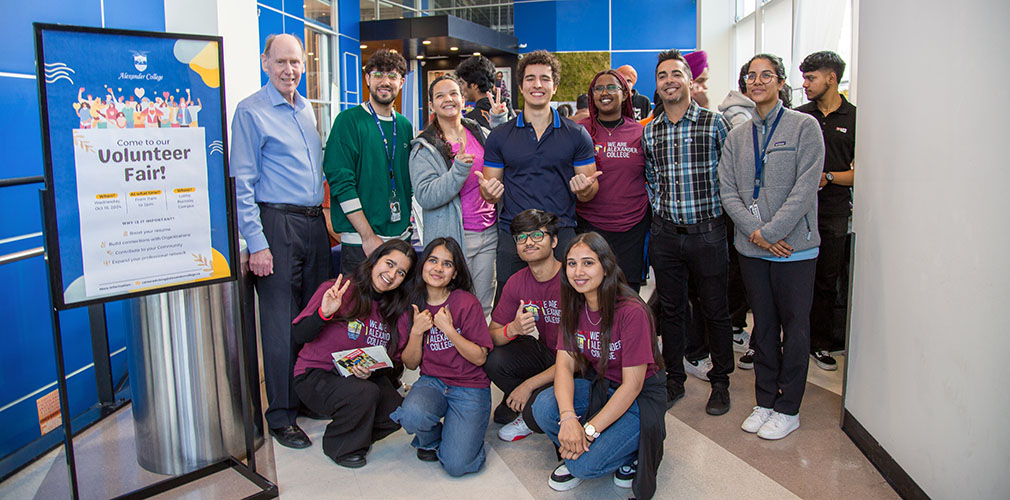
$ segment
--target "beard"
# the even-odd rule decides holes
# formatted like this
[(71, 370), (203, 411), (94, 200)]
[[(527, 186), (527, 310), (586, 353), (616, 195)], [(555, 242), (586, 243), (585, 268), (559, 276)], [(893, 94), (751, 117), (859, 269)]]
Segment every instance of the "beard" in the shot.
[(369, 88), (371, 98), (375, 100), (378, 104), (386, 105), (390, 104), (395, 100), (398, 95), (398, 92), (395, 87), (385, 87), (389, 89), (389, 98), (383, 98), (375, 91), (381, 87), (377, 87), (375, 88)]

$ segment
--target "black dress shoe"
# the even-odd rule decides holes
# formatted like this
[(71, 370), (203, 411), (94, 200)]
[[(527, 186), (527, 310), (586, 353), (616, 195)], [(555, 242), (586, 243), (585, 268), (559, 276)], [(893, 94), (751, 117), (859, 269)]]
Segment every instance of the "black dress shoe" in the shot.
[(682, 384), (678, 384), (669, 378), (666, 383), (667, 393), (667, 399), (666, 406), (667, 410), (671, 409), (675, 404), (678, 401), (684, 397), (686, 393), (685, 389)]
[(515, 420), (520, 414), (508, 407), (504, 398), (503, 399), (500, 404), (495, 409), (493, 415), (493, 421), (498, 424), (507, 424)]
[(303, 449), (311, 446), (311, 441), (301, 428), (294, 424), (281, 428), (271, 428), (270, 433), (277, 441), (280, 445), (295, 449)]
[(730, 395), (727, 387), (718, 386), (714, 386), (709, 399), (706, 405), (706, 412), (710, 415), (716, 416), (725, 414), (730, 410)]
[(438, 461), (437, 450), (429, 450), (417, 448), (417, 456), (419, 460), (427, 462), (434, 462)]
[(338, 459), (334, 459), (334, 462), (339, 465), (344, 467), (353, 469), (360, 468), (366, 465), (367, 461), (365, 455), (360, 453), (346, 455)]

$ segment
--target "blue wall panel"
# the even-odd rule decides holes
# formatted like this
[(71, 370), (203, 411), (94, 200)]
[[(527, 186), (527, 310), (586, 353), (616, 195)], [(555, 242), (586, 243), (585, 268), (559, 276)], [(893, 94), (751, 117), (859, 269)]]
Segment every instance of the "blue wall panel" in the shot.
[[(260, 43), (258, 52), (262, 54), (267, 36), (284, 32), (284, 16), (280, 13), (270, 9), (262, 7), (258, 9), (258, 20), (260, 39)], [(264, 73), (260, 71), (261, 85), (265, 85), (268, 80), (268, 76)]]
[(518, 49), (521, 54), (541, 49), (551, 51), (557, 51), (557, 9), (556, 2), (524, 2), (516, 0), (514, 5), (515, 34), (520, 45), (526, 44), (525, 48)]
[(638, 81), (634, 87), (638, 92), (652, 100), (656, 89), (655, 84), (655, 70), (658, 52), (617, 52), (612, 54), (611, 61), (614, 68), (629, 64), (635, 68), (638, 74)]
[(282, 0), (283, 8), (282, 10), (288, 14), (301, 18), (304, 18), (304, 4), (303, 0)]
[(100, 4), (98, 0), (55, 0), (50, 2), (28, 1), (4, 2), (3, 14), (0, 18), (0, 30), (4, 35), (4, 41), (0, 45), (0, 71), (8, 72), (34, 74), (34, 39), (32, 22), (57, 23), (90, 26), (101, 26)]
[[(609, 51), (608, 28), (608, 20), (609, 0), (581, 0), (579, 1), (560, 1), (556, 3), (556, 51)], [(615, 2), (614, 8), (621, 8), (622, 2)]]
[(695, 47), (697, 38), (697, 13), (695, 0), (634, 0), (626, 2), (614, 2), (612, 26), (613, 31), (612, 42), (612, 50), (637, 50), (646, 49), (663, 50), (671, 48), (687, 49)]
[(355, 39), (355, 41), (360, 40), (360, 5), (358, 0), (339, 0), (338, 10), (339, 20), (339, 27), (337, 31), (342, 34)]
[(165, 9), (163, 0), (104, 0), (104, 8), (106, 27), (158, 31), (164, 31), (165, 23)]
[[(0, 126), (0, 142), (6, 160), (0, 165), (0, 177), (5, 178), (42, 175), (44, 171), (43, 164), (37, 87), (35, 79), (10, 78), (0, 78), (0, 95), (4, 96), (6, 112), (11, 119), (4, 121), (4, 125)], [(27, 222), (20, 217), (6, 219), (0, 231), (0, 238), (14, 236), (21, 233), (8, 234), (8, 228), (23, 226)], [(34, 203), (28, 207), (33, 214), (37, 212), (38, 202), (36, 197)], [(41, 227), (37, 219), (33, 223), (33, 227)]]

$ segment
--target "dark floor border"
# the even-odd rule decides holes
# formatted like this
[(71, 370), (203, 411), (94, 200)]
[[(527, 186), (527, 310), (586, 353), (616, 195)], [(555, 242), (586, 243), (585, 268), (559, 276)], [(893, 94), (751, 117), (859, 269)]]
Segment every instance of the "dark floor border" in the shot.
[(843, 409), (842, 429), (858, 448), (875, 467), (895, 491), (905, 500), (930, 500), (930, 498), (864, 427), (858, 421), (847, 409)]

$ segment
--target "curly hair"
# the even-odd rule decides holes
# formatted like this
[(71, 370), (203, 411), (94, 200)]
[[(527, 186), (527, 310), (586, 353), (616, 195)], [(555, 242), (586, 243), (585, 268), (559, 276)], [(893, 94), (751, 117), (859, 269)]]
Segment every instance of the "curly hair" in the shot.
[(837, 81), (841, 81), (845, 70), (846, 64), (837, 53), (830, 51), (819, 51), (806, 56), (799, 67), (800, 71), (804, 73), (820, 70), (827, 70), (835, 73)]
[(366, 64), (364, 70), (366, 74), (376, 70), (385, 72), (396, 71), (402, 76), (405, 76), (407, 72), (407, 65), (405, 60), (402, 55), (397, 52), (387, 49), (380, 49), (371, 55)]
[(476, 85), (481, 93), (485, 93), (491, 90), (494, 85), (494, 78), (495, 66), (486, 56), (474, 56), (465, 59), (458, 65), (455, 71), (456, 76), (467, 84), (472, 84)]
[(546, 50), (536, 50), (525, 55), (519, 62), (517, 66), (517, 73), (520, 81), (524, 79), (525, 75), (525, 69), (528, 65), (535, 64), (546, 65), (551, 68), (553, 81), (555, 86), (559, 83), (561, 74), (561, 64), (555, 56)]

